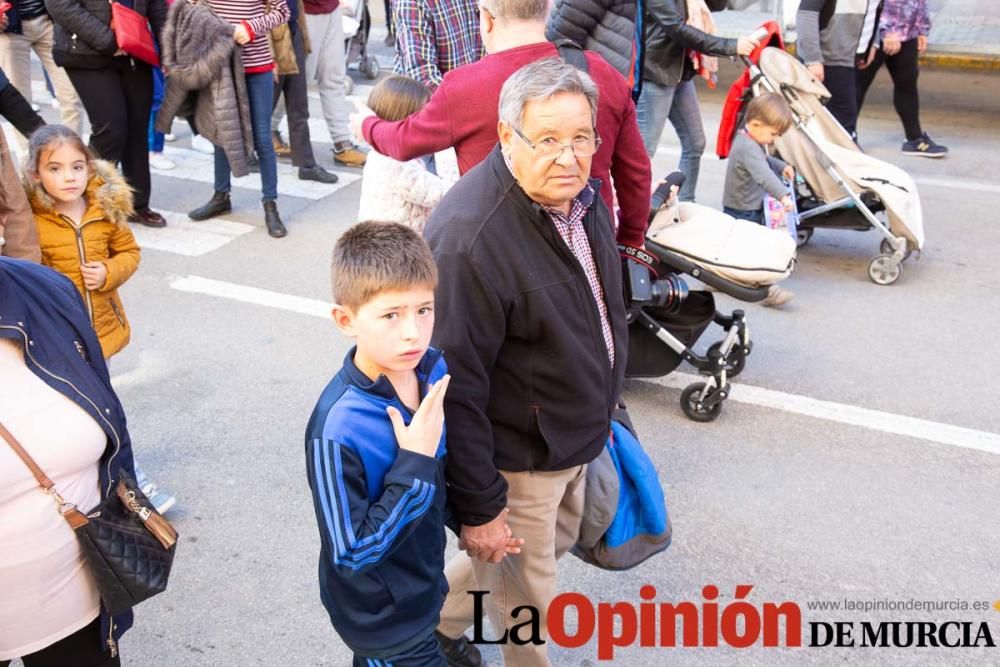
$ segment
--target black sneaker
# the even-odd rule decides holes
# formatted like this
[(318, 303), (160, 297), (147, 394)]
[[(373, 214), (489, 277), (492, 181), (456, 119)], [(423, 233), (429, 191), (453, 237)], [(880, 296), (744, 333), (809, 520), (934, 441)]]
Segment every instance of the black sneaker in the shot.
[(456, 639), (450, 639), (436, 630), (434, 634), (446, 658), (449, 667), (481, 667), (485, 664), (477, 647), (469, 642), (467, 638), (463, 635)]
[(948, 148), (937, 144), (925, 133), (920, 137), (902, 144), (901, 152), (905, 155), (911, 155), (935, 158), (941, 158), (948, 154)]

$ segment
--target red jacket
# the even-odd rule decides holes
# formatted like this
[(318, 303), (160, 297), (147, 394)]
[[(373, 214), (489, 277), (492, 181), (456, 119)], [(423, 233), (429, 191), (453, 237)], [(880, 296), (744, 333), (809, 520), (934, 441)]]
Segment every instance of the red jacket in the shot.
[[(426, 106), (417, 113), (402, 121), (390, 122), (371, 117), (363, 122), (364, 139), (379, 152), (398, 160), (407, 160), (454, 147), (457, 155), (459, 171), (463, 174), (483, 160), (497, 143), (498, 107), (501, 87), (508, 77), (523, 66), (542, 58), (559, 56), (555, 46), (547, 41), (487, 55), (480, 60), (448, 72)], [(609, 209), (613, 211), (612, 177), (620, 209), (619, 242), (634, 245), (643, 245), (649, 212), (651, 185), (651, 167), (637, 126), (635, 109), (626, 80), (596, 53), (586, 52), (590, 73), (600, 92), (597, 119), (597, 131), (603, 142), (592, 163), (591, 177), (602, 180), (601, 194)]]

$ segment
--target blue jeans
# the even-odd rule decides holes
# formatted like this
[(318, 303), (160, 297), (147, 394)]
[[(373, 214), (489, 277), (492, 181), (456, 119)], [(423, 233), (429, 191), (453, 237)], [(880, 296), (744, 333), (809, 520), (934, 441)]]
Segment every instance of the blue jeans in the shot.
[(159, 110), (163, 100), (165, 87), (164, 75), (159, 67), (152, 68), (153, 78), (153, 96), (147, 136), (148, 151), (160, 153), (164, 148), (164, 133), (155, 131), (155, 118)]
[(724, 207), (724, 213), (738, 219), (742, 219), (751, 221), (764, 226), (764, 216), (763, 207), (755, 210), (741, 210), (728, 207)]
[[(277, 200), (277, 164), (271, 136), (271, 117), (273, 106), (274, 78), (271, 72), (262, 73), (246, 74), (246, 81), (249, 98), (251, 120), (254, 146), (259, 160), (262, 185), (262, 201)], [(215, 175), (214, 189), (218, 192), (231, 192), (230, 178), (231, 174), (230, 164), (223, 150), (216, 145), (214, 153)]]
[(682, 147), (679, 169), (687, 177), (678, 195), (680, 201), (694, 201), (700, 166), (700, 159), (706, 148), (706, 141), (696, 89), (693, 80), (683, 81), (674, 86), (664, 86), (644, 79), (641, 95), (636, 106), (638, 123), (646, 151), (650, 158), (654, 156), (668, 117), (675, 130)]

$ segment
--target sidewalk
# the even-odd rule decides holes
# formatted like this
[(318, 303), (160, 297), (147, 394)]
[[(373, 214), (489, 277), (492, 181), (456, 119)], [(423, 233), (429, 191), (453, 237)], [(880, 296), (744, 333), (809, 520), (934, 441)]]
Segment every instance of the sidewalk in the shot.
[[(929, 0), (932, 25), (927, 52), (921, 58), (921, 66), (944, 68), (1000, 71), (1000, 4), (995, 0)], [(755, 28), (765, 21), (774, 18), (774, 13), (748, 9), (737, 11), (724, 11), (715, 15), (720, 34), (727, 37), (734, 37), (752, 32)], [(790, 28), (785, 35), (786, 43), (793, 45), (796, 37), (794, 28)]]

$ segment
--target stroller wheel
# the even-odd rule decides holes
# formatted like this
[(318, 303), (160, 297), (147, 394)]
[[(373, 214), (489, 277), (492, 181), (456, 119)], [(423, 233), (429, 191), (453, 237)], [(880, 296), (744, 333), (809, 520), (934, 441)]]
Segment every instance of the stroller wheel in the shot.
[[(895, 251), (888, 239), (883, 239), (880, 243), (880, 253), (891, 256)], [(903, 257), (903, 262), (910, 257), (912, 253), (912, 249), (908, 243), (907, 249)]]
[(362, 72), (368, 79), (373, 80), (377, 78), (379, 74), (379, 64), (375, 57), (369, 56), (362, 61), (360, 68)]
[(902, 265), (893, 261), (892, 256), (883, 254), (872, 259), (868, 267), (868, 273), (869, 277), (874, 283), (885, 286), (895, 283), (901, 275)]
[(813, 235), (813, 228), (796, 229), (796, 246), (801, 247), (809, 243)]
[[(739, 344), (733, 346), (726, 361), (726, 369), (728, 378), (733, 378), (739, 375), (745, 367), (746, 360), (746, 356)], [(713, 352), (721, 350), (723, 342), (719, 341), (711, 345), (706, 352), (709, 357)]]
[(698, 382), (687, 386), (682, 392), (680, 399), (681, 408), (685, 415), (694, 422), (712, 422), (721, 414), (723, 398), (716, 397), (716, 402), (712, 402), (712, 396), (717, 390), (705, 393), (706, 383)]

